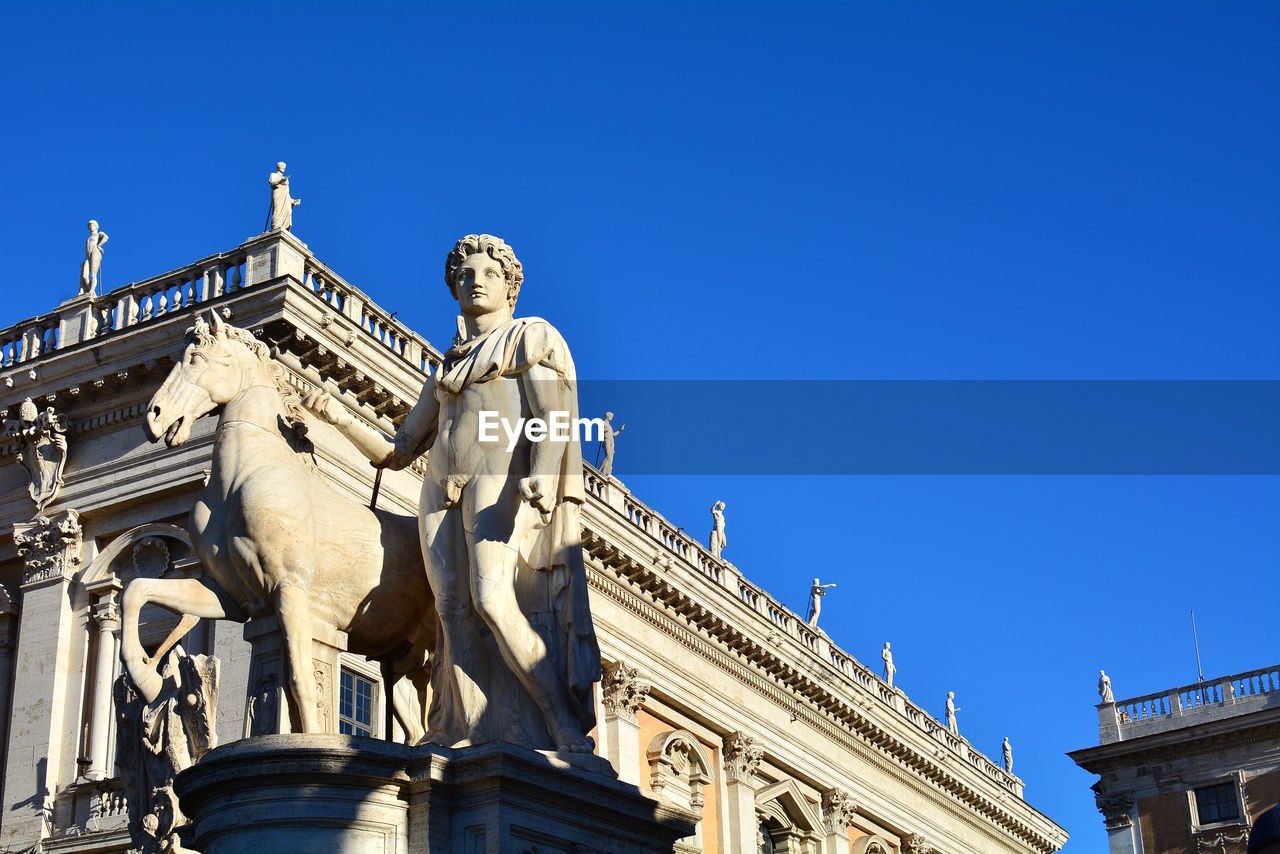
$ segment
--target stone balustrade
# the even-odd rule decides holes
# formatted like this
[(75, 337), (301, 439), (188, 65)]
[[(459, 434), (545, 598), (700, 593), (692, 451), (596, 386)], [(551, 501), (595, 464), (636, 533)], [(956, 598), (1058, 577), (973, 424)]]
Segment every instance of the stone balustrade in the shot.
[(1165, 690), (1098, 706), (1100, 742), (1104, 744), (1158, 733), (1268, 708), (1280, 706), (1280, 665), (1277, 665)]
[(311, 255), (302, 243), (286, 232), (273, 232), (252, 238), (233, 250), (204, 258), (178, 269), (116, 288), (92, 300), (86, 297), (69, 300), (50, 313), (20, 322), (0, 331), (0, 370), (16, 367), (37, 358), (87, 340), (100, 339), (250, 287), (258, 286), (280, 274), (275, 265), (285, 243), (289, 251), (302, 257), (301, 286), (335, 311), (349, 319), (364, 333), (425, 375), (441, 362), (440, 352)]
[(784, 638), (792, 638), (801, 653), (833, 668), (892, 713), (901, 715), (950, 753), (961, 758), (1003, 789), (1022, 798), (1023, 782), (971, 747), (965, 739), (950, 732), (942, 723), (909, 700), (901, 691), (890, 686), (864, 665), (832, 643), (825, 633), (809, 627), (806, 621), (742, 575), (732, 563), (712, 556), (708, 550), (630, 493), (611, 485), (591, 464), (583, 462), (588, 494), (624, 517), (630, 525), (651, 539), (657, 556), (670, 555), (674, 565), (688, 567), (696, 575), (728, 591), (732, 600), (767, 622), (778, 643)]

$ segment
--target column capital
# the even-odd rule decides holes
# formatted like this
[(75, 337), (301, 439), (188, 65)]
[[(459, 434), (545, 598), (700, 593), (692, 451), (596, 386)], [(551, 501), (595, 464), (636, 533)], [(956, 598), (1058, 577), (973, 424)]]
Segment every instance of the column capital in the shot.
[(23, 588), (51, 581), (69, 579), (78, 568), (82, 559), (82, 531), (77, 510), (68, 509), (48, 516), (40, 515), (30, 522), (15, 524), (13, 534), (18, 553), (25, 565), (23, 581)]
[(834, 833), (846, 834), (848, 826), (854, 821), (857, 811), (857, 805), (851, 795), (843, 790), (834, 788), (828, 790), (822, 794), (821, 804), (823, 821), (828, 834)]
[(901, 847), (903, 854), (936, 854), (936, 849), (931, 845), (923, 834), (917, 833), (913, 833), (901, 839)]
[(1098, 809), (1103, 816), (1105, 825), (1108, 830), (1113, 830), (1130, 826), (1132, 822), (1131, 815), (1134, 800), (1131, 794), (1123, 793), (1095, 792), (1095, 801)]
[(109, 590), (101, 596), (92, 610), (92, 618), (97, 624), (101, 631), (118, 631), (120, 623), (120, 612), (119, 605), (116, 601), (116, 590)]
[(725, 736), (723, 740), (723, 763), (728, 782), (749, 782), (756, 772), (763, 758), (763, 748), (757, 744), (755, 739), (739, 731)]
[(651, 689), (651, 685), (639, 679), (638, 669), (623, 662), (617, 662), (605, 668), (602, 684), (602, 703), (608, 716), (619, 716), (634, 721), (638, 711), (646, 700)]

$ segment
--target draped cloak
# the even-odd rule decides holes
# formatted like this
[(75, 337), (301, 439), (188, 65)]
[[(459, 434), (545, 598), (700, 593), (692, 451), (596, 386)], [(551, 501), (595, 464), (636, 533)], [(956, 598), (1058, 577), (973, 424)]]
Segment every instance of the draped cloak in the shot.
[[(542, 394), (543, 398), (555, 397), (548, 409), (569, 412), (570, 431), (560, 463), (555, 503), (549, 523), (526, 537), (521, 547), (521, 561), (537, 571), (540, 590), (546, 597), (540, 605), (555, 614), (556, 637), (550, 639), (555, 648), (548, 651), (562, 667), (561, 674), (574, 700), (574, 713), (586, 732), (595, 725), (593, 684), (601, 679), (600, 654), (589, 609), (587, 583), (582, 546), (580, 509), (585, 497), (580, 441), (574, 426), (578, 418), (575, 369), (567, 344), (555, 328), (539, 317), (515, 318), (484, 335), (456, 344), (446, 352), (435, 377), (436, 396), (459, 394), (471, 384), (518, 376), (541, 364), (556, 372), (556, 395)], [(549, 412), (535, 415), (549, 418)]]

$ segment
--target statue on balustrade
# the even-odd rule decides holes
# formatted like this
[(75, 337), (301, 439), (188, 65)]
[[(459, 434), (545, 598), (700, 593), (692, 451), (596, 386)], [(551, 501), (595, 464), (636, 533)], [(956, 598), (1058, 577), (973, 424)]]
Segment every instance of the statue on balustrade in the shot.
[(835, 583), (821, 584), (819, 578), (814, 578), (810, 591), (807, 624), (816, 628), (821, 610), (822, 599), (827, 594), (827, 590), (837, 586)]
[(1011, 745), (1007, 736), (1003, 738), (1002, 750), (1004, 770), (1009, 773), (1013, 773), (1013, 753)]
[(955, 735), (959, 735), (956, 714), (959, 710), (954, 703), (954, 691), (949, 691), (947, 697), (945, 708), (945, 722), (948, 730)]
[(891, 651), (890, 642), (885, 642), (881, 655), (884, 663), (883, 673), (886, 683), (891, 687), (893, 687), (896, 670), (893, 655)]
[(725, 532), (725, 524), (724, 511), (726, 506), (724, 501), (717, 501), (712, 506), (710, 510), (713, 520), (713, 526), (709, 538), (709, 549), (713, 557), (721, 558), (723, 550), (727, 544)]
[(616, 438), (625, 430), (625, 423), (615, 431), (612, 426), (613, 412), (607, 411), (604, 418), (605, 423), (602, 432), (603, 460), (600, 469), (602, 475), (607, 478), (612, 476), (613, 463), (614, 459)]
[(286, 163), (282, 161), (276, 164), (276, 171), (269, 176), (269, 183), (271, 187), (271, 199), (266, 231), (281, 229), (291, 232), (293, 207), (301, 203), (301, 198), (294, 199), (290, 196), (289, 177), (285, 172)]
[[(335, 426), (375, 465), (400, 470), (427, 453), (420, 503), (420, 530), (427, 575), (435, 597), (440, 629), (431, 668), (431, 704), (427, 717), (429, 741), (459, 746), (501, 739), (540, 749), (590, 753), (595, 745), (588, 734), (595, 724), (593, 684), (601, 678), (600, 655), (589, 610), (580, 528), (580, 508), (585, 496), (579, 439), (572, 430), (557, 435), (553, 423), (558, 412), (571, 423), (578, 418), (575, 367), (564, 339), (546, 320), (512, 316), (524, 275), (512, 248), (495, 236), (473, 234), (460, 239), (446, 259), (445, 282), (461, 309), (460, 333), (392, 441), (357, 422), (325, 392), (312, 393), (303, 403)], [(520, 419), (553, 422), (550, 434), (526, 430), (509, 443), (504, 427), (523, 423)]]
[(86, 258), (82, 264), (80, 284), (80, 295), (96, 296), (100, 277), (100, 269), (103, 252), (103, 248), (109, 239), (107, 233), (99, 230), (99, 225), (96, 220), (88, 220), (89, 235), (86, 241)]
[(1104, 671), (1100, 669), (1100, 676), (1098, 684), (1098, 691), (1101, 698), (1101, 703), (1106, 704), (1115, 702), (1112, 690), (1111, 681)]

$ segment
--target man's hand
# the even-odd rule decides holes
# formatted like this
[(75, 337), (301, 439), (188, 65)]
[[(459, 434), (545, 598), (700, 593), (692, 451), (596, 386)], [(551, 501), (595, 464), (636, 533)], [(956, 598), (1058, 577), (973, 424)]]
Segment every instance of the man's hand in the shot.
[(306, 396), (302, 402), (303, 406), (329, 424), (340, 427), (350, 423), (351, 418), (343, 406), (333, 399), (329, 393), (321, 389), (317, 389)]
[(540, 512), (544, 523), (549, 523), (551, 514), (556, 502), (555, 478), (543, 475), (522, 478), (519, 482), (520, 493), (524, 500)]

